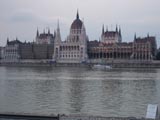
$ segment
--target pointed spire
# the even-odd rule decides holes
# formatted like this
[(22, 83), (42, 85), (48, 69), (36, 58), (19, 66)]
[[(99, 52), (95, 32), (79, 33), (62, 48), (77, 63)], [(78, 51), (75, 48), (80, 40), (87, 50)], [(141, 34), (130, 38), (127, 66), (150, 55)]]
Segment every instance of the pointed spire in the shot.
[[(119, 25), (119, 32), (118, 30), (119, 38), (119, 42), (122, 42), (122, 38), (121, 31), (121, 27)], [(118, 29), (118, 28), (117, 27), (117, 29)]]
[(119, 26), (119, 34), (121, 37), (121, 28)]
[(39, 31), (37, 27), (37, 32), (36, 36), (39, 37)]
[(149, 37), (149, 32), (147, 35), (148, 39)]
[(48, 33), (50, 36), (50, 28), (48, 28)]
[(108, 32), (108, 26), (106, 26), (106, 32)]
[(45, 28), (43, 31), (44, 35), (45, 33)]
[(103, 23), (102, 30), (102, 36), (104, 33), (104, 25)]
[(9, 43), (9, 38), (7, 36), (7, 46)]
[(77, 12), (76, 19), (79, 19), (79, 13), (77, 9)]
[(58, 18), (57, 29), (58, 31), (60, 29), (59, 24), (59, 20)]
[(118, 32), (118, 28), (116, 24), (116, 32)]
[(56, 41), (59, 42), (61, 41), (61, 37), (59, 24), (59, 19), (57, 25), (56, 37)]
[(7, 41), (9, 41), (9, 38), (7, 36)]
[(136, 34), (135, 32), (134, 39), (135, 41), (137, 39)]

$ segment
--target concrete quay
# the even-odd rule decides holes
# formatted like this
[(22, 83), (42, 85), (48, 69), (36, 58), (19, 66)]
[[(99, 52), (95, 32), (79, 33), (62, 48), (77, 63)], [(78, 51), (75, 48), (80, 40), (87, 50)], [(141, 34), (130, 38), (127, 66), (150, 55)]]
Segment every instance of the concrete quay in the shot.
[(148, 119), (143, 118), (127, 117), (107, 117), (95, 116), (79, 115), (71, 115), (67, 116), (65, 115), (49, 116), (33, 115), (27, 115), (11, 114), (0, 114), (0, 120), (150, 120)]
[(12, 62), (8, 62), (0, 61), (0, 65), (3, 66), (29, 66), (27, 67), (32, 66), (41, 66), (58, 67), (91, 67), (96, 64), (102, 64), (112, 66), (114, 68), (160, 68), (160, 61), (152, 60), (148, 61), (136, 60), (103, 60), (102, 62), (102, 59), (94, 59), (90, 60), (85, 63), (58, 63), (54, 62), (51, 60), (21, 60)]
[(90, 64), (104, 64), (112, 66), (114, 68), (160, 68), (160, 61), (152, 60), (115, 60), (111, 59), (107, 60), (97, 59), (92, 59), (94, 60), (90, 60)]

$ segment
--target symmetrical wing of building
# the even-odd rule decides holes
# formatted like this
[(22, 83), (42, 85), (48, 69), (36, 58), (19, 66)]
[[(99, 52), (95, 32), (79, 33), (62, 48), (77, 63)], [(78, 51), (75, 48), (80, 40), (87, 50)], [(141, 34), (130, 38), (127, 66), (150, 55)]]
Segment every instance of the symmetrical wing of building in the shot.
[(50, 60), (59, 63), (81, 63), (88, 62), (91, 60), (103, 59), (108, 60), (115, 60), (113, 59), (122, 60), (151, 60), (155, 59), (157, 47), (156, 40), (157, 39), (153, 36), (146, 35), (148, 36), (143, 38), (137, 37), (135, 36), (133, 42), (122, 42), (121, 28), (116, 27), (115, 31), (111, 30), (110, 32), (107, 27), (105, 31), (103, 25), (102, 30), (101, 38), (99, 41), (95, 40), (96, 41), (91, 41), (89, 40), (87, 35), (86, 30), (84, 23), (81, 19), (80, 19), (78, 11), (76, 17), (76, 18), (72, 23), (70, 28), (70, 32), (66, 39), (62, 41), (61, 36), (59, 23), (58, 21), (57, 30), (52, 34), (49, 29), (46, 33), (45, 30), (40, 34), (38, 28), (36, 35), (35, 42), (23, 42), (19, 41), (16, 37), (16, 40), (9, 41), (9, 39), (7, 39), (7, 43), (5, 47), (0, 47), (1, 53), (0, 51), (1, 58), (3, 62), (18, 62), (21, 60)]

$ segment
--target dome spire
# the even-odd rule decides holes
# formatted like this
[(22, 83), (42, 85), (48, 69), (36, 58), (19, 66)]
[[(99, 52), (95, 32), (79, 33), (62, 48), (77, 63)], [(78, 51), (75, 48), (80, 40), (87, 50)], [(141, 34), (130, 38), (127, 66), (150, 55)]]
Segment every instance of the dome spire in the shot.
[(77, 12), (76, 19), (79, 19), (79, 13), (77, 9)]
[(77, 11), (76, 19), (72, 22), (71, 27), (71, 29), (81, 29), (82, 27), (82, 23), (84, 23), (80, 20), (78, 10)]

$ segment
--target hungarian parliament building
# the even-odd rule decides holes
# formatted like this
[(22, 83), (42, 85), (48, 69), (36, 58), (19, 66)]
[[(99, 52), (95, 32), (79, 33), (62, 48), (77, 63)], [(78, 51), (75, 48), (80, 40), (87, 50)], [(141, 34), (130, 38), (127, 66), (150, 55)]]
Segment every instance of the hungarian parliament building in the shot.
[(51, 33), (49, 29), (41, 33), (40, 34), (38, 28), (36, 34), (35, 41), (33, 42), (22, 42), (17, 38), (14, 40), (9, 41), (9, 37), (7, 40), (6, 46), (0, 48), (0, 57), (1, 61), (6, 62), (17, 62), (23, 60), (49, 60), (58, 63), (85, 63), (90, 61), (91, 60), (96, 60), (100, 59), (107, 60), (151, 60), (155, 59), (157, 48), (156, 40), (155, 36), (150, 36), (149, 33), (146, 37), (142, 38), (136, 36), (136, 33), (133, 39), (133, 42), (123, 42), (122, 39), (121, 28), (116, 27), (114, 31), (113, 30), (111, 31), (106, 28), (102, 27), (102, 32), (100, 36), (101, 36), (99, 41), (97, 40), (92, 40), (94, 41), (89, 40), (84, 23), (80, 18), (78, 11), (75, 19), (72, 23), (70, 27), (70, 31), (68, 36), (67, 36), (65, 40), (61, 40), (60, 26), (58, 21), (57, 28), (53, 34)]

